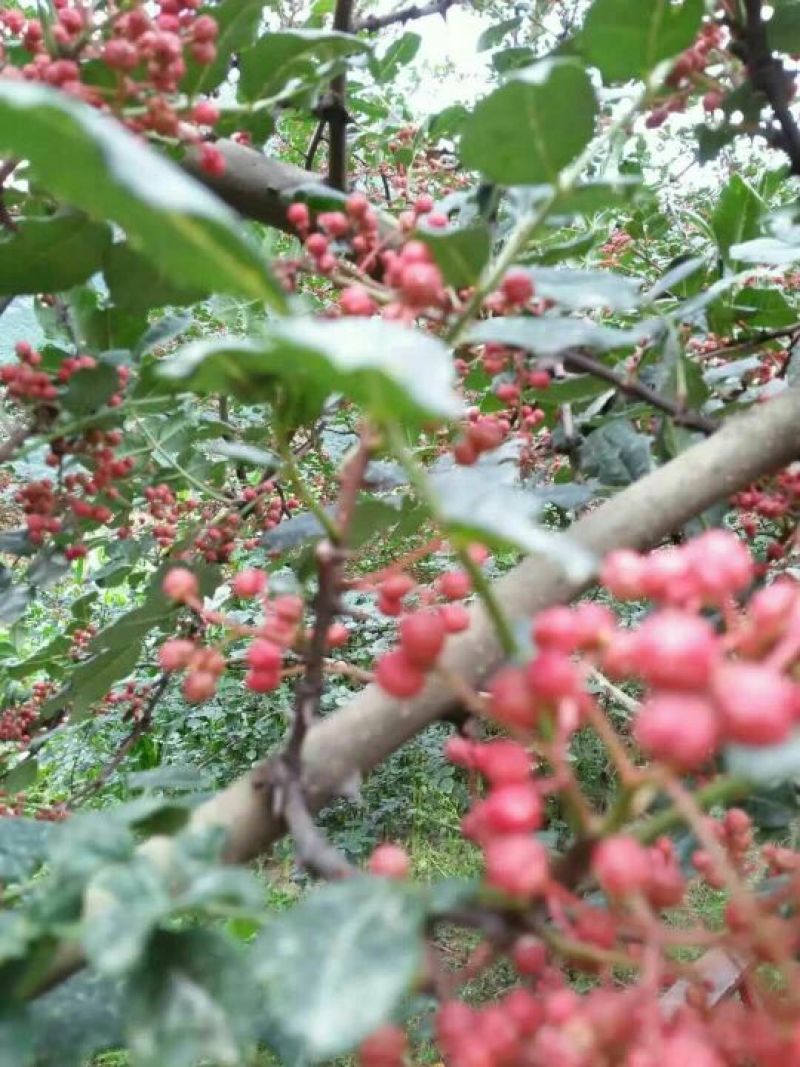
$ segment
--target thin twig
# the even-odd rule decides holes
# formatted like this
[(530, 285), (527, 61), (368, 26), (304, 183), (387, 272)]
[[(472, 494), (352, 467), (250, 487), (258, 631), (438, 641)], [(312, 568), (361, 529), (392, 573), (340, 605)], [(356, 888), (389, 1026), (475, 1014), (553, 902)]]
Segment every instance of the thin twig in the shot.
[(324, 117), (319, 120), (306, 152), (304, 163), (304, 168), (309, 171), (312, 169), (317, 151), (322, 140), (327, 121)]
[(687, 409), (681, 404), (666, 397), (637, 379), (623, 376), (587, 354), (574, 351), (564, 357), (563, 362), (565, 369), (584, 372), (610, 383), (620, 392), (639, 399), (670, 416), (676, 424), (710, 435), (718, 429), (719, 423), (701, 413)]
[(400, 23), (404, 24), (409, 21), (416, 20), (429, 16), (438, 14), (444, 17), (449, 9), (456, 4), (459, 0), (434, 0), (434, 2), (424, 5), (413, 4), (395, 12), (380, 16), (372, 15), (358, 21), (351, 27), (354, 33), (363, 32), (373, 33), (384, 28)]

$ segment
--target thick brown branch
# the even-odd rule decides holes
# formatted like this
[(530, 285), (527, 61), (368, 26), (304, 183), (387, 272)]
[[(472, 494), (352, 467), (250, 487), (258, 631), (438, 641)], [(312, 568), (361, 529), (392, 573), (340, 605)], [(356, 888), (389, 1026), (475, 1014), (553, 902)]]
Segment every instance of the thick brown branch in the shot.
[(459, 0), (435, 0), (427, 5), (414, 4), (394, 12), (380, 16), (373, 15), (356, 22), (352, 28), (354, 32), (366, 32), (373, 33), (384, 28), (400, 23), (404, 24), (409, 21), (416, 20), (429, 16), (438, 14), (444, 17), (449, 9), (456, 4)]
[[(348, 184), (347, 132), (348, 116), (346, 108), (347, 76), (344, 71), (334, 78), (330, 84), (331, 103), (328, 116), (329, 139), (328, 154), (328, 185), (345, 192)], [(347, 33), (351, 30), (353, 7), (353, 0), (337, 0), (332, 27), (338, 32)]]
[[(795, 387), (727, 422), (715, 434), (624, 490), (573, 525), (569, 534), (574, 543), (599, 558), (616, 547), (643, 549), (656, 544), (715, 503), (800, 457), (800, 387)], [(456, 702), (446, 680), (434, 673), (419, 698), (403, 702), (388, 697), (377, 685), (369, 685), (336, 712), (318, 722), (308, 734), (303, 748), (302, 768), (305, 802), (310, 811), (319, 810), (355, 775), (371, 770), (423, 729), (449, 713)], [(286, 831), (284, 820), (267, 801), (271, 765), (261, 765), (199, 807), (190, 821), (194, 828), (221, 827), (227, 834), (226, 858), (230, 862), (246, 862), (262, 852)], [(495, 596), (512, 623), (527, 618), (549, 605), (566, 601), (580, 594), (591, 583), (569, 577), (555, 559), (530, 556), (495, 585)], [(471, 607), (472, 624), (466, 633), (450, 640), (443, 659), (444, 666), (467, 684), (478, 685), (501, 664), (503, 657), (497, 634), (482, 605)], [(82, 964), (75, 944), (65, 946), (37, 989), (41, 992), (62, 980)], [(163, 852), (169, 845), (164, 839), (146, 843), (142, 849)], [(86, 911), (103, 907), (103, 902), (86, 900)]]

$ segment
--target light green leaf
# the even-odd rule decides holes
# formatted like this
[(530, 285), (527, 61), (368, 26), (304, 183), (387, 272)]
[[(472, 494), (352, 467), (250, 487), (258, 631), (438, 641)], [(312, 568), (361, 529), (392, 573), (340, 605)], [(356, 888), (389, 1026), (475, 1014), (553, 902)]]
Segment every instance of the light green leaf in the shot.
[(267, 33), (241, 54), (239, 92), (241, 99), (247, 101), (276, 96), (315, 84), (338, 70), (349, 56), (368, 53), (372, 50), (369, 43), (354, 36), (340, 32), (305, 29)]
[(572, 310), (587, 309), (608, 310), (618, 312), (632, 311), (641, 301), (641, 287), (638, 281), (608, 271), (534, 268), (530, 272), (537, 296), (554, 302)]
[(602, 352), (620, 348), (633, 347), (653, 337), (660, 328), (657, 322), (643, 324), (639, 327), (626, 330), (603, 326), (587, 320), (557, 317), (508, 317), (486, 320), (475, 325), (469, 332), (469, 340), (474, 343), (494, 342), (524, 349), (537, 356), (555, 356), (568, 349), (580, 347)]
[(267, 0), (222, 0), (222, 2), (202, 8), (197, 14), (209, 14), (216, 20), (219, 32), (215, 43), (217, 54), (213, 64), (200, 65), (190, 57), (187, 62), (187, 72), (181, 83), (181, 90), (192, 95), (206, 94), (219, 87), (225, 79), (233, 53), (252, 44), (260, 27), (262, 12)]
[(582, 150), (593, 136), (597, 106), (594, 93), (586, 71), (579, 62), (569, 59), (548, 59), (511, 75), (506, 82), (478, 104), (463, 126), (461, 141), (461, 162), (503, 185), (533, 185), (539, 183), (555, 183), (560, 173)]
[(734, 174), (723, 189), (711, 219), (711, 225), (722, 257), (727, 263), (732, 248), (756, 237), (759, 231), (759, 221), (765, 208), (764, 202), (751, 186), (739, 174)]
[(500, 22), (483, 31), (478, 39), (477, 46), (477, 52), (485, 51), (499, 45), (508, 34), (519, 28), (522, 21), (521, 15)]
[(100, 972), (112, 977), (121, 976), (139, 961), (151, 933), (171, 909), (171, 900), (163, 881), (151, 864), (142, 857), (136, 857), (130, 864), (106, 866), (91, 880), (87, 888), (97, 905), (84, 924), (83, 945), (89, 960)]
[(660, 61), (676, 56), (693, 42), (699, 29), (703, 13), (703, 0), (685, 0), (677, 5), (671, 0), (594, 0), (586, 16), (579, 40), (579, 47), (587, 61), (598, 68), (607, 82), (646, 77)]
[(111, 242), (111, 229), (103, 223), (94, 222), (81, 213), (65, 211), (50, 218), (31, 218), (18, 220), (18, 231), (5, 235), (0, 242), (0, 294), (49, 293), (59, 292), (85, 281), (101, 268), (103, 257)]
[(776, 266), (784, 266), (800, 260), (800, 244), (788, 243), (773, 237), (762, 237), (736, 244), (729, 249), (729, 259), (742, 263), (761, 264)]
[(268, 1018), (264, 1035), (286, 1062), (315, 1062), (348, 1052), (379, 1025), (388, 1021), (411, 985), (422, 963), (423, 900), (409, 886), (383, 879), (359, 877), (320, 888), (265, 928), (254, 948), (256, 976), (266, 993)]
[(294, 395), (307, 399), (341, 393), (363, 406), (376, 421), (411, 419), (422, 421), (456, 418), (461, 410), (453, 388), (455, 380), (451, 356), (445, 345), (428, 335), (386, 321), (341, 319), (336, 321), (285, 320), (271, 324), (261, 337), (242, 340), (233, 337), (196, 342), (165, 359), (157, 368), (158, 377), (173, 388), (203, 394), (229, 392), (250, 403), (274, 398), (277, 384)]
[(411, 32), (406, 32), (398, 39), (389, 45), (381, 57), (371, 56), (369, 62), (370, 68), (373, 78), (381, 84), (392, 80), (402, 67), (410, 63), (416, 57), (422, 42), (421, 35)]
[(536, 520), (541, 514), (544, 501), (516, 486), (503, 484), (495, 462), (479, 463), (474, 466), (431, 477), (437, 518), (454, 534), (459, 534), (468, 540), (477, 539), (495, 548), (512, 548), (545, 556), (559, 563), (573, 581), (583, 581), (593, 573), (596, 564), (591, 554), (567, 536), (544, 529)]
[(35, 176), (49, 191), (97, 219), (117, 222), (141, 251), (175, 281), (192, 286), (209, 286), (283, 307), (285, 302), (281, 289), (269, 273), (257, 249), (247, 239), (235, 215), (208, 190), (111, 119), (59, 91), (36, 83), (5, 80), (0, 85), (0, 151), (29, 160)]
[(32, 873), (45, 858), (52, 839), (58, 828), (55, 824), (31, 819), (6, 816), (0, 818), (0, 884), (23, 879)]
[(787, 741), (778, 745), (753, 747), (747, 746), (731, 745), (726, 748), (724, 757), (727, 769), (733, 776), (743, 778), (760, 785), (774, 785), (786, 781), (795, 781), (800, 779), (800, 734), (796, 733)]

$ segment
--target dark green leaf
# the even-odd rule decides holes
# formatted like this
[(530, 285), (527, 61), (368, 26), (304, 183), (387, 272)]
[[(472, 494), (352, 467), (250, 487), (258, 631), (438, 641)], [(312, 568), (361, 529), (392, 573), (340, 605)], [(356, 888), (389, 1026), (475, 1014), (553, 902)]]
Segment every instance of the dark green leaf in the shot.
[(54, 836), (60, 828), (52, 823), (30, 819), (6, 816), (0, 818), (0, 884), (23, 879), (32, 873), (44, 859)]
[(66, 391), (62, 399), (62, 403), (65, 409), (75, 415), (84, 415), (103, 407), (113, 394), (118, 392), (120, 388), (119, 378), (116, 368), (107, 363), (99, 363), (95, 368), (79, 370), (71, 377)]
[(13, 794), (27, 789), (34, 784), (38, 776), (38, 764), (36, 759), (29, 757), (22, 759), (10, 770), (0, 778), (0, 788), (7, 794)]
[(646, 324), (634, 329), (624, 330), (603, 326), (587, 320), (550, 317), (509, 317), (486, 320), (477, 324), (470, 330), (469, 338), (472, 343), (495, 342), (525, 349), (538, 356), (554, 356), (570, 348), (581, 347), (601, 351), (633, 347), (653, 336), (658, 324)]
[(265, 928), (254, 948), (256, 974), (266, 991), (268, 1020), (265, 1036), (283, 1057), (314, 1062), (343, 1054), (392, 1016), (416, 976), (422, 962), (423, 901), (409, 886), (383, 879), (358, 877), (321, 888)]
[(159, 933), (140, 969), (132, 975), (129, 987), (128, 1042), (137, 1067), (193, 1067), (199, 1062), (212, 1062), (220, 1067), (235, 1067), (242, 1062), (242, 1046), (257, 1010), (253, 981), (240, 946), (216, 932), (195, 930), (175, 934)]
[(261, 337), (244, 340), (226, 338), (197, 342), (167, 358), (157, 367), (157, 375), (175, 390), (187, 390), (202, 394), (232, 393), (248, 403), (275, 398), (277, 384), (307, 403), (314, 396), (321, 403), (331, 393), (341, 393), (363, 406), (376, 421), (411, 419), (418, 421), (457, 417), (461, 408), (453, 390), (454, 374), (450, 353), (441, 342), (422, 333), (378, 320), (341, 321), (286, 320), (272, 324)]
[(90, 971), (85, 971), (70, 978), (33, 1002), (30, 1007), (30, 1016), (36, 1036), (36, 1067), (81, 1067), (95, 1054), (123, 1045), (122, 1021), (126, 1000), (121, 986)]
[(628, 420), (616, 419), (606, 423), (588, 435), (580, 448), (581, 470), (588, 475), (596, 478), (603, 484), (613, 486), (624, 486), (632, 483), (650, 471), (652, 464), (649, 438), (637, 432)]
[(192, 95), (206, 94), (219, 87), (226, 77), (232, 55), (254, 42), (260, 26), (262, 13), (266, 0), (222, 0), (222, 2), (201, 9), (198, 14), (210, 14), (217, 23), (219, 31), (216, 41), (216, 58), (211, 64), (201, 65), (189, 57), (187, 64), (187, 72), (181, 83), (181, 90)]
[(589, 63), (598, 67), (607, 82), (646, 77), (660, 61), (677, 55), (694, 41), (703, 15), (703, 0), (685, 0), (677, 6), (672, 0), (594, 0), (586, 16), (579, 40), (579, 48)]
[(209, 288), (205, 286), (188, 287), (177, 280), (173, 281), (169, 273), (134, 249), (127, 243), (116, 243), (108, 251), (103, 262), (103, 271), (114, 305), (130, 311), (143, 312), (155, 307), (180, 306), (197, 302), (209, 296)]
[(479, 103), (464, 125), (461, 140), (461, 157), (465, 166), (472, 168), (503, 185), (532, 185), (545, 182), (555, 183), (560, 173), (587, 145), (593, 135), (597, 104), (591, 84), (583, 66), (574, 60), (544, 60), (509, 77), (507, 81)]
[(777, 0), (773, 3), (774, 11), (773, 16), (767, 24), (767, 32), (771, 47), (783, 53), (792, 54), (800, 52), (800, 2), (796, 0)]
[(135, 857), (133, 861), (124, 865), (112, 865), (101, 870), (89, 883), (88, 890), (94, 898), (103, 902), (84, 921), (83, 946), (89, 960), (100, 972), (112, 977), (121, 976), (139, 962), (148, 940), (159, 923), (171, 911), (171, 900), (163, 879), (144, 857)]
[(367, 53), (372, 49), (369, 43), (351, 35), (332, 31), (308, 30), (287, 30), (266, 34), (241, 54), (239, 92), (242, 100), (251, 101), (266, 97), (276, 97), (286, 92), (293, 92), (302, 87), (315, 84), (342, 67), (348, 56)]
[(586, 232), (564, 240), (559, 237), (548, 240), (540, 240), (536, 242), (533, 250), (524, 256), (524, 262), (545, 265), (553, 264), (576, 257), (581, 257), (593, 247), (599, 240), (593, 232)]
[(519, 28), (523, 20), (518, 16), (513, 18), (507, 19), (483, 31), (478, 39), (477, 46), (477, 52), (485, 51), (499, 45), (508, 34)]
[(101, 268), (104, 255), (111, 242), (111, 230), (103, 223), (94, 222), (78, 212), (65, 212), (50, 218), (32, 218), (19, 220), (17, 232), (6, 235), (0, 242), (0, 293), (11, 294), (59, 292), (85, 281)]
[(156, 261), (164, 272), (182, 284), (206, 286), (283, 306), (285, 302), (280, 286), (269, 274), (258, 251), (246, 238), (234, 214), (222, 202), (168, 160), (128, 132), (118, 122), (58, 91), (36, 83), (5, 80), (0, 86), (0, 150), (29, 160), (36, 176), (48, 190), (96, 218), (118, 222), (147, 257)]
[(759, 221), (765, 207), (764, 203), (752, 187), (739, 174), (734, 174), (720, 194), (719, 200), (711, 218), (711, 224), (722, 257), (727, 262), (731, 256), (732, 246), (738, 245), (755, 237), (759, 231)]
[(492, 242), (489, 228), (485, 225), (480, 224), (444, 232), (429, 227), (418, 230), (418, 237), (430, 248), (447, 284), (459, 289), (470, 287), (476, 282), (491, 255)]

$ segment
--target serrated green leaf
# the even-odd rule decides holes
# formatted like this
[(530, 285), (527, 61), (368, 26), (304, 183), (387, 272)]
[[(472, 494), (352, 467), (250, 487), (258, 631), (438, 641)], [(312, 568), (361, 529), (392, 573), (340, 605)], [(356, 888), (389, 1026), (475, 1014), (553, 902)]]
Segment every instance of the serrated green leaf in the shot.
[(50, 293), (59, 292), (85, 281), (100, 269), (105, 253), (111, 242), (111, 230), (106, 224), (95, 222), (78, 212), (64, 212), (49, 218), (31, 218), (18, 220), (16, 231), (5, 235), (0, 241), (0, 294)]
[(181, 284), (206, 286), (268, 302), (277, 307), (285, 306), (284, 295), (254, 246), (250, 244), (234, 214), (223, 203), (167, 159), (128, 132), (116, 121), (59, 91), (37, 83), (6, 80), (0, 85), (0, 150), (30, 161), (34, 174), (49, 191), (99, 220), (119, 223), (140, 251)]
[(560, 173), (587, 145), (593, 135), (597, 106), (593, 90), (585, 69), (575, 60), (550, 59), (542, 61), (510, 76), (505, 83), (478, 104), (463, 126), (460, 149), (463, 164), (504, 185), (534, 185), (538, 183), (555, 183)]
[(685, 0), (677, 6), (672, 0), (594, 0), (585, 18), (578, 45), (588, 62), (599, 68), (606, 82), (621, 81), (646, 77), (660, 61), (676, 56), (693, 42), (699, 29), (703, 13), (703, 0)]
[(384, 879), (358, 877), (320, 888), (265, 928), (254, 947), (254, 970), (266, 996), (267, 1016), (264, 1035), (282, 1056), (297, 1061), (315, 1062), (348, 1052), (377, 1027), (389, 1019), (409, 989), (422, 961), (423, 899), (408, 886)]
[(363, 406), (376, 422), (403, 419), (421, 422), (458, 417), (461, 408), (453, 390), (455, 379), (451, 355), (442, 342), (414, 330), (378, 320), (342, 321), (288, 320), (271, 324), (261, 337), (242, 340), (233, 337), (196, 342), (161, 361), (156, 375), (174, 390), (186, 390), (202, 394), (229, 392), (250, 403), (276, 398), (276, 385), (308, 403), (315, 396), (320, 404), (328, 394), (341, 393)]

